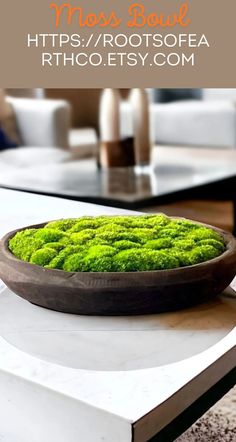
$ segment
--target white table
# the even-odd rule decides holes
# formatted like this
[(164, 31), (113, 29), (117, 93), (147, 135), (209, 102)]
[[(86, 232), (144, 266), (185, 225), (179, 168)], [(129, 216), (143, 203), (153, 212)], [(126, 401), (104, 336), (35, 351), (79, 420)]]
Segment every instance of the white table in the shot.
[[(186, 311), (171, 314), (120, 318), (93, 318), (62, 314), (45, 310), (30, 304), (3, 288), (0, 298), (0, 442), (132, 442), (143, 442), (159, 434), (155, 440), (170, 441), (161, 431), (198, 402), (204, 406), (205, 395), (215, 388), (221, 389), (221, 394), (229, 388), (235, 375), (236, 347), (236, 301), (233, 290), (229, 289), (226, 296), (214, 302)], [(6, 190), (0, 190), (1, 213), (0, 218), (0, 236), (15, 228), (51, 219), (89, 214), (121, 213), (121, 210)], [(225, 379), (227, 386), (221, 386)]]

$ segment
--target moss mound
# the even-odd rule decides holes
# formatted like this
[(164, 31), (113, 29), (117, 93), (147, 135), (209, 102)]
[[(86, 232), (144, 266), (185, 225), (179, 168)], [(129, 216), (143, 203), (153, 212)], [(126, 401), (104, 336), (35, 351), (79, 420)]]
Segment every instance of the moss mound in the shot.
[(17, 233), (9, 242), (9, 248), (14, 255), (21, 260), (47, 268), (64, 270), (70, 272), (128, 272), (172, 269), (197, 264), (217, 257), (225, 251), (225, 245), (221, 236), (216, 231), (187, 220), (175, 220), (163, 215), (143, 215), (139, 216), (112, 216), (84, 217), (77, 219), (60, 220), (48, 223), (44, 228), (36, 229), (27, 229)]

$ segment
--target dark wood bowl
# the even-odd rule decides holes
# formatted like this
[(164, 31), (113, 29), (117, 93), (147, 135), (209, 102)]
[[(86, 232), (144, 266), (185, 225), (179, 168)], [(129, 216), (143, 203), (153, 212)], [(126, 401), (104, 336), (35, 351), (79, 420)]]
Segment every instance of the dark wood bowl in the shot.
[(29, 228), (42, 228), (46, 223), (37, 225), (31, 226), (8, 233), (0, 242), (0, 277), (9, 288), (18, 295), (32, 303), (46, 308), (62, 312), (84, 315), (133, 315), (172, 311), (189, 307), (209, 300), (219, 294), (230, 284), (236, 273), (236, 240), (232, 235), (214, 227), (200, 224), (204, 226), (210, 227), (220, 233), (226, 243), (226, 251), (218, 257), (203, 263), (191, 266), (168, 270), (162, 270), (142, 272), (113, 273), (69, 272), (48, 269), (19, 260), (11, 253), (8, 247), (9, 240), (19, 231)]

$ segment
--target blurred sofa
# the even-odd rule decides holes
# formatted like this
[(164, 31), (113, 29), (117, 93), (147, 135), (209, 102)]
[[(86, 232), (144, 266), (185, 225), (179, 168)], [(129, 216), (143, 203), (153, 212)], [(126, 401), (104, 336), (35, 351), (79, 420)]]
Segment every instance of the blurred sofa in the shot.
[(52, 100), (8, 97), (7, 95), (6, 101), (12, 108), (18, 133), (18, 141), (19, 147), (12, 149), (0, 151), (0, 170), (5, 172), (8, 170), (31, 167), (36, 164), (46, 164), (67, 161), (71, 156), (68, 146), (68, 136), (70, 124), (70, 107), (67, 102), (60, 100)]
[[(17, 96), (8, 96), (5, 98), (7, 103), (12, 109), (15, 121), (13, 125), (17, 127), (17, 140), (19, 147), (12, 149), (4, 150), (0, 150), (0, 173), (12, 172), (13, 170), (31, 167), (35, 165), (54, 164), (64, 162), (76, 158), (82, 158), (93, 154), (95, 149), (97, 140), (95, 130), (81, 129), (79, 131), (71, 131), (71, 108), (69, 103), (65, 100), (40, 98), (28, 93), (28, 98)], [(19, 89), (23, 95), (26, 92)]]
[[(215, 147), (236, 148), (236, 112), (235, 108), (236, 96), (236, 89), (147, 89), (150, 100), (150, 129), (153, 141), (157, 144), (164, 144), (207, 147)], [(73, 110), (73, 117), (72, 122), (74, 134), (74, 143), (78, 142), (80, 134), (76, 131), (82, 127), (89, 127), (94, 129), (98, 134), (98, 115), (100, 90), (96, 89), (89, 90), (73, 89), (54, 89), (45, 91), (45, 95), (52, 98), (63, 98), (69, 101)], [(129, 89), (120, 91), (123, 99), (121, 107), (121, 131), (123, 137), (133, 135), (131, 108), (127, 99)]]
[[(65, 156), (69, 152), (78, 158), (94, 155), (97, 147), (98, 133), (98, 115), (100, 90), (77, 90), (73, 89), (65, 90), (56, 89), (47, 91), (39, 90), (28, 90), (28, 95), (35, 98), (19, 98), (19, 94), (26, 94), (27, 91), (15, 90), (17, 97), (8, 97), (7, 99), (13, 106), (21, 136), (22, 146), (39, 147), (55, 147), (63, 148)], [(163, 90), (153, 89), (147, 89), (150, 100), (150, 126), (151, 136), (154, 143), (164, 145), (174, 145), (208, 147), (220, 147), (232, 149), (236, 148), (236, 89), (214, 89), (190, 90), (185, 90), (184, 97), (180, 90), (166, 90), (168, 100), (163, 99)], [(122, 91), (121, 118), (121, 129), (122, 137), (133, 135), (132, 114), (130, 105), (127, 97), (129, 90)], [(9, 153), (1, 153), (1, 158), (13, 155)], [(22, 148), (18, 155), (24, 155)], [(44, 149), (44, 158), (46, 163), (46, 153)], [(168, 98), (173, 94), (172, 101)], [(63, 156), (63, 152), (60, 152), (60, 157)], [(51, 158), (55, 158), (53, 153)]]
[(9, 97), (9, 95), (6, 99), (8, 103), (10, 103), (14, 111), (15, 116), (21, 140), (23, 146), (53, 147), (68, 148), (68, 133), (70, 125), (70, 108), (67, 102), (63, 100), (51, 100), (41, 99), (21, 98)]
[[(51, 115), (58, 127), (54, 127), (54, 140), (58, 130), (59, 142), (55, 141), (55, 145), (61, 147), (67, 147), (74, 156), (78, 158), (85, 158), (89, 156), (94, 155), (97, 148), (97, 135), (96, 116), (98, 112), (99, 100), (99, 90), (91, 90), (91, 96), (89, 101), (86, 90), (82, 90), (78, 98), (73, 89), (43, 89), (36, 88), (32, 89), (7, 89), (6, 93), (10, 96), (9, 100), (13, 100), (14, 107), (21, 107), (20, 114), (24, 106), (29, 107), (33, 106), (32, 101), (26, 98), (34, 99), (36, 108), (39, 112), (42, 105), (42, 113), (45, 109), (45, 119), (47, 119), (47, 111), (46, 106), (52, 110)], [(46, 104), (45, 108), (43, 109), (44, 104)]]
[[(198, 97), (194, 99), (178, 99), (166, 102), (158, 101), (158, 94), (149, 89), (148, 91), (150, 98), (150, 128), (152, 139), (156, 144), (173, 145), (181, 145), (207, 147), (220, 147), (233, 149), (236, 148), (236, 89), (203, 89)], [(132, 135), (132, 117), (130, 105), (128, 101), (123, 101), (121, 108), (121, 130), (123, 136)], [(155, 102), (155, 95), (157, 95), (157, 102)]]

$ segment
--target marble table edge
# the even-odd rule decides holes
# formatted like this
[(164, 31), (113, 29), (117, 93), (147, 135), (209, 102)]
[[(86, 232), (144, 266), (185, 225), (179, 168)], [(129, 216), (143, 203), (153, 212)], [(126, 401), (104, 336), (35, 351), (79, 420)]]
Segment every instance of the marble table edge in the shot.
[[(190, 382), (195, 382), (201, 373), (213, 365), (227, 353), (232, 353), (234, 362), (236, 357), (236, 326), (226, 337), (205, 351), (187, 359), (171, 364), (154, 368), (124, 372), (99, 372), (70, 368), (47, 362), (18, 350), (2, 338), (0, 338), (0, 370), (12, 375), (37, 384), (44, 388), (57, 392), (96, 408), (108, 412), (134, 423), (161, 405)], [(122, 387), (133, 383), (133, 393), (136, 399), (134, 403), (132, 398), (124, 408), (118, 403), (122, 396)], [(81, 390), (81, 384), (93, 380), (95, 385), (101, 385), (101, 391), (87, 393)], [(147, 384), (151, 382), (154, 395), (147, 393)], [(219, 379), (233, 368), (234, 363), (223, 373), (219, 373)], [(103, 394), (106, 387), (109, 391), (109, 396), (114, 396), (111, 400)], [(135, 408), (134, 404), (138, 403), (140, 398), (144, 399)]]

